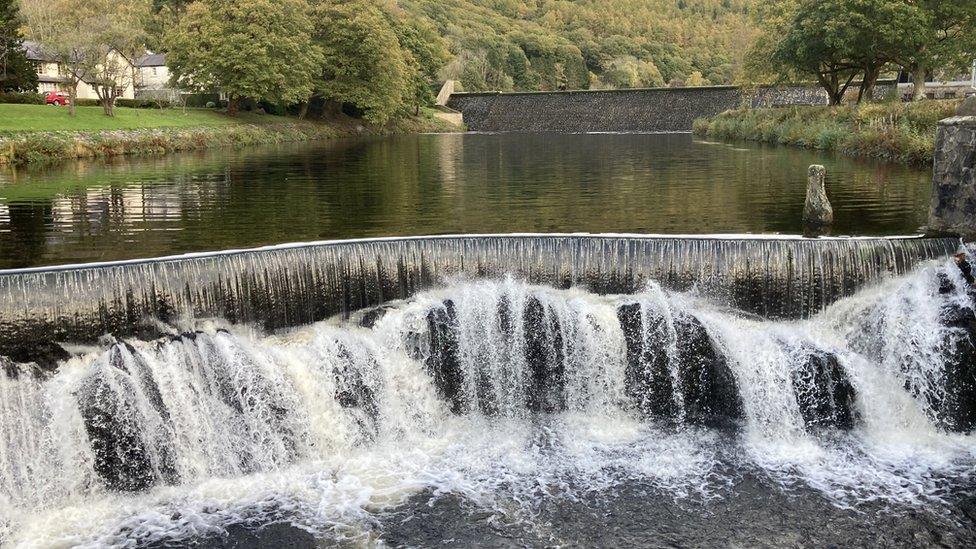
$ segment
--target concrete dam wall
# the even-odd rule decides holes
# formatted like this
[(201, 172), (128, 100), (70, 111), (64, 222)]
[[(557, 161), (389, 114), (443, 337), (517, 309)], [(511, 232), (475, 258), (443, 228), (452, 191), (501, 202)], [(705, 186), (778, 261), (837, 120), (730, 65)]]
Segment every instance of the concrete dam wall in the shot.
[[(774, 107), (794, 105), (827, 105), (827, 95), (821, 88), (801, 85), (789, 86), (767, 86), (751, 89), (729, 86), (611, 90), (590, 90), (549, 92), (481, 93), (457, 93), (450, 96), (446, 106), (463, 114), (464, 122), (471, 131), (552, 132), (689, 132), (696, 118), (713, 116), (727, 110), (746, 105), (757, 107)], [(882, 83), (875, 88), (875, 96), (879, 98), (891, 94), (894, 84)]]
[(961, 241), (951, 238), (774, 238), (666, 237), (626, 235), (474, 235), (341, 241), (275, 246), (261, 249), (76, 266), (0, 271), (0, 355), (15, 356), (39, 341), (91, 342), (108, 333), (122, 338), (141, 331), (152, 318), (168, 323), (183, 318), (221, 318), (234, 323), (258, 323), (268, 330), (300, 325), (410, 297), (419, 291), (450, 282), (454, 277), (499, 278), (509, 275), (534, 283), (562, 288), (579, 287), (600, 294), (631, 294), (653, 280), (668, 290), (695, 291), (718, 302), (765, 317), (801, 318), (815, 314), (831, 303), (889, 275), (907, 273), (922, 261), (946, 257), (957, 250)]

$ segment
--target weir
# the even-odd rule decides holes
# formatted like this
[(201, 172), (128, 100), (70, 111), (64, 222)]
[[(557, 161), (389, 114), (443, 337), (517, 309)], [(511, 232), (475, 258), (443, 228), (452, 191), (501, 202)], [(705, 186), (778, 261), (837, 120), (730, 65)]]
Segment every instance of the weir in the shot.
[(220, 318), (233, 323), (256, 323), (269, 330), (301, 325), (404, 298), (457, 277), (501, 277), (508, 274), (528, 282), (562, 288), (577, 286), (598, 294), (630, 294), (653, 281), (670, 290), (696, 292), (720, 304), (768, 318), (804, 318), (816, 313), (831, 303), (885, 277), (906, 272), (922, 261), (948, 256), (961, 246), (955, 238), (822, 238), (774, 237), (760, 238), (711, 236), (563, 235), (527, 234), (415, 237), (320, 242), (146, 260), (6, 271), (0, 272), (0, 354), (27, 360), (37, 342), (91, 342), (106, 334), (125, 337), (152, 327), (153, 321), (172, 322), (187, 318)]
[[(795, 490), (799, 483), (840, 507), (880, 501), (894, 505), (928, 505), (960, 490), (971, 494), (976, 411), (976, 289), (949, 254), (961, 246), (957, 239), (902, 238), (852, 239), (661, 237), (615, 235), (509, 235), (388, 239), (316, 243), (154, 260), (5, 272), (0, 277), (4, 346), (0, 348), (0, 544), (113, 546), (133, 537), (150, 546), (178, 545), (244, 516), (261, 524), (278, 522), (280, 511), (324, 537), (336, 523), (354, 523), (362, 508), (396, 505), (399, 496), (426, 489), (487, 499), (513, 489), (512, 500), (539, 502), (541, 478), (574, 498), (635, 482), (654, 489), (652, 497), (681, 497), (694, 487), (733, 486), (744, 469)], [(250, 320), (272, 328), (309, 323), (339, 313), (349, 316), (270, 334), (232, 323)], [(42, 347), (42, 342), (92, 341), (97, 344)], [(186, 316), (232, 321), (182, 323)], [(152, 333), (152, 318), (169, 324)]]

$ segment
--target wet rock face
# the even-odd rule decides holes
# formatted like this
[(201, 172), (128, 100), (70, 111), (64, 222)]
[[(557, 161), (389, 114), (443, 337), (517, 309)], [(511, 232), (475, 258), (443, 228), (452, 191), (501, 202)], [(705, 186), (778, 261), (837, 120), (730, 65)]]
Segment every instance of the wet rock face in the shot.
[[(126, 364), (122, 353), (133, 351), (127, 344), (119, 344), (108, 351), (108, 364), (94, 371), (79, 392), (80, 409), (94, 455), (94, 469), (110, 490), (127, 492), (147, 490), (159, 481), (175, 482), (176, 474), (168, 444), (160, 445), (162, 452), (154, 456), (147, 443), (144, 427), (147, 423), (129, 396), (134, 392), (136, 383), (145, 383), (148, 369), (137, 361)], [(154, 383), (143, 387), (156, 411), (168, 418)]]
[(742, 405), (736, 381), (725, 359), (718, 350), (704, 326), (694, 316), (682, 314), (673, 319), (673, 334), (664, 316), (652, 311), (643, 311), (640, 304), (631, 304), (618, 307), (617, 315), (624, 332), (628, 357), (626, 391), (638, 412), (647, 416), (673, 420), (691, 424), (723, 427), (731, 425), (734, 420), (742, 417)]
[(428, 353), (425, 359), (426, 366), (433, 379), (439, 395), (449, 403), (452, 413), (459, 414), (469, 412), (463, 389), (463, 374), (459, 356), (457, 316), (454, 303), (449, 300), (443, 303), (443, 307), (438, 307), (429, 311), (427, 317)]
[(15, 377), (21, 373), (22, 369), (12, 367), (13, 362), (23, 364), (32, 363), (37, 366), (31, 369), (34, 375), (42, 376), (54, 372), (57, 368), (58, 364), (69, 359), (72, 355), (57, 343), (41, 341), (30, 345), (16, 346), (6, 350), (7, 365), (3, 369), (8, 377)]
[(811, 350), (803, 363), (791, 373), (791, 380), (800, 410), (807, 428), (831, 427), (849, 430), (854, 427), (858, 419), (856, 404), (856, 392), (835, 354)]
[(523, 311), (523, 322), (525, 333), (525, 357), (531, 371), (531, 378), (527, 398), (527, 408), (536, 412), (555, 412), (565, 409), (565, 358), (563, 354), (563, 337), (558, 318), (544, 307), (538, 299), (531, 298)]
[[(938, 419), (949, 431), (968, 432), (976, 430), (976, 314), (971, 307), (966, 307), (951, 303), (943, 312), (943, 321), (946, 326), (952, 328), (952, 332), (947, 336), (945, 344), (948, 352), (945, 364), (944, 382), (945, 390), (944, 400), (936, 408)], [(971, 304), (976, 302), (976, 290), (970, 290)]]

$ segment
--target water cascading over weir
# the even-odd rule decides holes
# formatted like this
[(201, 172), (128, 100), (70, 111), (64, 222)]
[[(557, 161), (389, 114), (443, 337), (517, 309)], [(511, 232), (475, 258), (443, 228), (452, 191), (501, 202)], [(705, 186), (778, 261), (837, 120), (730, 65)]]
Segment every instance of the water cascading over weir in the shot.
[[(447, 417), (505, 417), (567, 412), (744, 432), (752, 449), (765, 444), (789, 449), (816, 445), (824, 429), (845, 432), (858, 428), (876, 438), (894, 428), (933, 437), (976, 429), (976, 293), (950, 258), (963, 246), (956, 238), (834, 238), (595, 235), (474, 235), (321, 242), (157, 259), (0, 272), (0, 542), (36, 536), (41, 525), (15, 519), (17, 507), (57, 514), (59, 503), (86, 494), (110, 494), (277, 470), (385, 441), (436, 436)], [(905, 475), (932, 476), (916, 463), (907, 469), (892, 461), (891, 487), (852, 487), (850, 470), (814, 482), (835, 494), (878, 499), (871, 489), (905, 498)], [(762, 461), (775, 454), (765, 449), (754, 464), (780, 470)], [(845, 449), (837, 460), (856, 459)]]

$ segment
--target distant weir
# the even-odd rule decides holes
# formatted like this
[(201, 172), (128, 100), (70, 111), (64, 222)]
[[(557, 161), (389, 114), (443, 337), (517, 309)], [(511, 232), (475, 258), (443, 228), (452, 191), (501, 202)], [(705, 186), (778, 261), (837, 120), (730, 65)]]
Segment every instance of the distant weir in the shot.
[(578, 286), (599, 294), (627, 294), (640, 291), (651, 280), (670, 290), (693, 291), (720, 304), (767, 318), (804, 318), (823, 310), (826, 306), (888, 276), (903, 274), (925, 260), (944, 258), (960, 249), (960, 239), (914, 237), (805, 239), (798, 237), (594, 235), (586, 234), (512, 234), (386, 238), (318, 242), (120, 262), (0, 271), (0, 354), (41, 341), (91, 342), (108, 333), (121, 337), (136, 334), (154, 320), (172, 322), (187, 318), (219, 318), (235, 323), (253, 323), (270, 330), (302, 325), (412, 296), (417, 292), (461, 278), (515, 277), (530, 283), (563, 288)]

